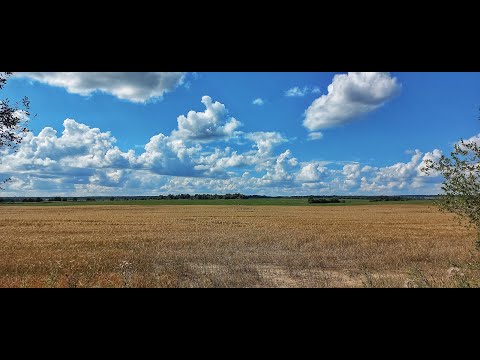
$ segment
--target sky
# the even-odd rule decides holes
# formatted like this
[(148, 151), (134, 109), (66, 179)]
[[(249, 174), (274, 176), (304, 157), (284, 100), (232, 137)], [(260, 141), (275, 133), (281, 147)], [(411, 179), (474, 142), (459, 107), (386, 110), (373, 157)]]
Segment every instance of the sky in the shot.
[(421, 170), (423, 162), (449, 153), (460, 138), (480, 142), (480, 73), (408, 73), (404, 72), (286, 73), (199, 73), (129, 72), (120, 73), (32, 72), (14, 74), (0, 93), (0, 99), (20, 100), (24, 95), (30, 98), (32, 118), (29, 123), (29, 131), (16, 153), (0, 148), (0, 178), (11, 178), (1, 196), (82, 196), (151, 195), (189, 193), (236, 193), (270, 195), (347, 195), (436, 194), (440, 192), (441, 177), (424, 175)]

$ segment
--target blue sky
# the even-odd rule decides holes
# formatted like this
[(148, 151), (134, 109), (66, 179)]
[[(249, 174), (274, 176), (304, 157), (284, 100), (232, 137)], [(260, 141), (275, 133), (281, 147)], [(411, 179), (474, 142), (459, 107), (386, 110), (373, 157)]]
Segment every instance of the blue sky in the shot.
[(35, 117), (30, 123), (30, 131), (16, 154), (3, 151), (0, 166), (0, 176), (13, 178), (3, 194), (8, 196), (165, 194), (187, 192), (216, 193), (237, 192), (274, 195), (342, 194), (430, 194), (439, 192), (439, 177), (427, 178), (419, 171), (425, 158), (435, 158), (449, 151), (460, 138), (479, 140), (480, 73), (40, 73), (16, 73), (1, 93), (0, 98), (19, 99), (26, 95), (30, 98)]

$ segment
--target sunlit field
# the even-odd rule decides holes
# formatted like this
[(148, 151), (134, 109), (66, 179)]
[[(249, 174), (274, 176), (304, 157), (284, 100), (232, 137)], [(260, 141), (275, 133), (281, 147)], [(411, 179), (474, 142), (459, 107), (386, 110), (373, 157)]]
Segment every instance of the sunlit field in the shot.
[(0, 206), (0, 287), (417, 287), (460, 286), (464, 275), (456, 265), (470, 261), (476, 232), (460, 225), (450, 214), (441, 213), (431, 205), (403, 203), (395, 204), (344, 206), (185, 206), (181, 205), (161, 206), (122, 205), (114, 206)]

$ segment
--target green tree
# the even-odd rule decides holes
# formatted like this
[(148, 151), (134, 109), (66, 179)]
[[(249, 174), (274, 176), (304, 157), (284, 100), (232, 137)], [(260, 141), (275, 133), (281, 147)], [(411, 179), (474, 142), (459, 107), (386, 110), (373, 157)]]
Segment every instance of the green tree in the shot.
[(429, 175), (442, 175), (444, 179), (442, 186), (443, 194), (435, 201), (441, 210), (454, 213), (465, 219), (477, 229), (477, 236), (476, 245), (480, 250), (480, 147), (476, 142), (463, 140), (456, 144), (449, 157), (443, 155), (437, 160), (426, 160), (426, 164), (422, 170)]
[[(16, 151), (24, 136), (28, 131), (27, 127), (26, 127), (29, 115), (30, 103), (27, 97), (24, 97), (21, 102), (11, 105), (8, 99), (0, 99), (0, 150), (5, 147), (9, 148)], [(12, 73), (10, 72), (0, 72), (0, 90), (2, 90)], [(1, 185), (10, 180), (9, 178), (5, 180), (0, 180), (0, 185)]]

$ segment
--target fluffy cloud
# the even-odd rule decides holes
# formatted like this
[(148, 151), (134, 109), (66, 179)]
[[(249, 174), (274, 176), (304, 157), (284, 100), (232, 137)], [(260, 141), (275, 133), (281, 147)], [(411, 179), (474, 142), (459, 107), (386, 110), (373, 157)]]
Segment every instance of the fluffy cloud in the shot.
[(194, 175), (194, 163), (192, 159), (193, 155), (202, 148), (199, 146), (189, 148), (181, 141), (176, 140), (162, 134), (158, 134), (150, 139), (149, 143), (145, 145), (145, 152), (138, 157), (134, 162), (134, 168), (149, 170), (154, 173), (165, 175), (190, 176)]
[(323, 133), (321, 132), (312, 132), (308, 134), (308, 140), (312, 141), (315, 140), (319, 140), (323, 138)]
[(202, 155), (198, 161), (198, 165), (195, 166), (195, 170), (205, 171), (207, 174), (215, 176), (222, 176), (227, 169), (244, 167), (245, 166), (252, 165), (255, 161), (254, 156), (247, 154), (240, 154), (236, 151), (233, 151), (229, 146), (223, 150), (218, 148), (212, 153)]
[[(178, 121), (178, 128), (169, 135), (159, 134), (153, 136), (145, 146), (141, 154), (136, 154), (135, 150), (122, 151), (116, 144), (116, 140), (111, 134), (78, 122), (72, 119), (66, 119), (63, 124), (64, 129), (60, 135), (52, 127), (46, 127), (36, 135), (30, 132), (26, 135), (18, 152), (10, 152), (6, 149), (2, 151), (2, 162), (0, 166), (0, 175), (4, 177), (13, 177), (14, 181), (9, 187), (10, 192), (21, 189), (35, 191), (59, 191), (59, 186), (64, 185), (63, 191), (74, 191), (78, 194), (99, 191), (110, 193), (120, 189), (156, 189), (167, 182), (163, 176), (184, 177), (210, 177), (218, 179), (236, 176), (239, 169), (244, 168), (272, 175), (270, 180), (280, 179), (285, 155), (280, 155), (280, 161), (274, 153), (275, 147), (287, 141), (279, 133), (271, 132), (241, 133), (235, 131), (241, 123), (229, 116), (225, 105), (214, 101), (206, 95), (201, 101), (207, 109), (203, 112), (190, 111), (187, 116), (179, 116)], [(252, 149), (242, 153), (227, 147), (223, 149), (218, 147), (203, 149), (202, 143), (229, 141), (238, 136), (251, 144)], [(291, 164), (293, 160), (288, 158), (287, 163)]]
[(263, 176), (262, 180), (266, 181), (267, 184), (278, 184), (278, 183), (286, 185), (285, 182), (290, 182), (294, 177), (292, 169), (296, 168), (298, 164), (298, 160), (292, 156), (291, 150), (287, 150), (278, 156), (273, 167), (267, 169), (267, 173)]
[(317, 87), (313, 87), (305, 86), (302, 88), (298, 87), (300, 86), (296, 86), (289, 89), (285, 92), (285, 96), (288, 97), (303, 97), (310, 93), (314, 94), (316, 93), (320, 93), (320, 89)]
[(190, 111), (186, 116), (182, 115), (178, 117), (178, 129), (172, 132), (173, 137), (185, 140), (193, 140), (205, 142), (215, 141), (221, 139), (227, 139), (233, 137), (237, 128), (241, 126), (241, 123), (233, 117), (228, 118), (228, 112), (224, 104), (217, 102), (213, 102), (210, 96), (204, 96), (201, 101), (207, 109), (203, 112)]
[(259, 98), (255, 98), (257, 99), (253, 100), (252, 104), (254, 105), (261, 106), (265, 104), (263, 103), (265, 103), (263, 99)]
[(437, 160), (441, 155), (441, 150), (436, 149), (424, 154), (418, 150), (413, 153), (411, 159), (407, 163), (400, 162), (390, 166), (380, 167), (374, 167), (357, 163), (346, 164), (340, 169), (334, 169), (327, 167), (328, 163), (316, 162), (302, 163), (300, 169), (296, 174), (297, 185), (308, 193), (331, 194), (406, 194), (429, 193), (434, 194), (440, 192), (439, 185), (442, 177), (436, 176), (427, 176), (421, 171), (427, 159)]
[(340, 125), (348, 122), (360, 116), (370, 112), (378, 108), (399, 93), (401, 87), (396, 78), (392, 78), (389, 73), (371, 72), (351, 72), (347, 74), (335, 75), (332, 83), (328, 87), (328, 94), (322, 96), (314, 101), (305, 113), (304, 125), (308, 130), (313, 131)]
[(328, 168), (328, 163), (315, 161), (304, 163), (299, 163), (289, 150), (281, 153), (265, 171), (265, 176), (255, 176), (248, 172), (244, 172), (242, 176), (234, 175), (224, 179), (199, 177), (171, 178), (162, 186), (162, 191), (174, 193), (183, 192), (208, 192), (212, 193), (233, 192), (239, 191), (244, 193), (274, 195), (307, 195), (316, 194), (320, 195), (345, 194), (364, 194), (377, 195), (438, 193), (441, 179), (423, 176), (420, 170), (424, 160), (430, 156), (436, 156), (440, 153), (436, 148), (433, 152), (423, 154), (417, 150), (412, 156), (411, 160), (405, 163), (397, 163), (391, 166), (381, 167), (363, 166), (358, 163), (345, 164), (341, 169)]
[[(190, 192), (189, 193), (207, 192), (211, 193), (240, 192), (251, 194), (283, 195), (338, 194), (398, 194), (437, 193), (439, 180), (421, 176), (418, 169), (426, 155), (417, 152), (409, 162), (380, 168), (349, 163), (339, 170), (331, 168), (320, 162), (301, 163), (287, 150), (272, 158), (261, 172), (256, 172), (255, 161), (261, 159), (251, 154), (242, 154), (228, 149), (197, 158), (199, 164), (206, 167), (194, 171), (193, 175), (181, 175), (179, 160), (171, 162), (170, 166), (160, 154), (159, 141), (164, 144), (168, 139), (159, 139), (150, 142), (154, 149), (149, 148), (150, 155), (161, 157), (150, 161), (143, 159), (143, 168), (135, 167), (119, 169), (113, 168), (64, 168), (62, 173), (59, 168), (40, 167), (32, 161), (31, 167), (25, 171), (16, 171), (13, 175), (13, 182), (8, 185), (4, 196), (12, 195), (39, 196), (56, 194), (73, 196), (100, 195), (149, 194)], [(208, 167), (221, 169), (217, 172), (206, 170)], [(241, 171), (228, 171), (239, 167), (243, 167)], [(167, 177), (160, 173), (168, 173)], [(3, 168), (0, 173), (4, 174)]]
[(276, 132), (258, 132), (243, 134), (245, 140), (253, 142), (252, 146), (253, 150), (243, 153), (239, 153), (227, 147), (223, 150), (218, 148), (212, 153), (201, 156), (197, 161), (198, 165), (194, 168), (197, 170), (203, 170), (206, 174), (219, 176), (227, 174), (227, 170), (233, 168), (241, 169), (239, 168), (253, 167), (255, 171), (260, 172), (274, 167), (277, 159), (274, 155), (274, 149), (281, 144), (288, 141), (282, 135)]
[[(383, 167), (376, 167), (359, 163), (335, 163), (324, 161), (299, 162), (290, 149), (284, 149), (288, 141), (279, 132), (265, 132), (243, 133), (232, 130), (238, 127), (237, 120), (228, 116), (226, 106), (205, 96), (202, 101), (207, 109), (203, 112), (189, 112), (187, 116), (179, 117), (178, 128), (168, 135), (160, 134), (154, 135), (139, 154), (132, 150), (122, 150), (116, 144), (116, 139), (111, 134), (70, 119), (64, 120), (62, 133), (48, 126), (37, 134), (27, 133), (17, 153), (2, 150), (2, 161), (0, 165), (0, 178), (12, 177), (13, 182), (7, 185), (3, 196), (84, 195), (104, 195), (177, 193), (182, 192), (237, 192), (273, 195), (348, 194), (395, 194), (436, 193), (441, 179), (437, 176), (427, 177), (421, 170), (427, 159), (436, 160), (443, 154), (439, 149), (424, 153), (419, 150), (412, 151), (410, 160)], [(242, 149), (234, 149), (240, 139)], [(480, 136), (474, 136), (469, 141), (478, 141)]]
[(123, 167), (129, 160), (133, 153), (122, 153), (114, 144), (117, 140), (108, 132), (103, 133), (97, 128), (90, 128), (71, 119), (66, 119), (63, 124), (64, 130), (60, 137), (57, 136), (57, 131), (49, 127), (45, 128), (36, 136), (29, 132), (25, 137), (17, 153), (10, 154), (5, 157), (2, 166), (3, 170), (8, 171), (11, 167), (18, 170), (27, 171), (37, 169), (57, 167), (60, 168), (72, 168), (107, 167), (115, 163)]
[(360, 176), (361, 171), (360, 170), (360, 164), (356, 163), (354, 164), (348, 164), (343, 167), (342, 173), (344, 177), (343, 183), (345, 188), (348, 189), (354, 188), (357, 184), (358, 179)]
[(108, 93), (118, 98), (134, 102), (141, 103), (148, 100), (161, 98), (165, 93), (173, 90), (179, 85), (183, 83), (185, 73), (179, 72), (25, 72), (23, 73), (16, 73), (15, 77), (21, 77), (48, 84), (48, 85), (65, 88), (68, 92), (81, 95), (86, 96), (98, 91)]
[(466, 140), (465, 142), (471, 142), (476, 143), (479, 147), (480, 145), (480, 134), (479, 134), (477, 135), (476, 135)]
[[(391, 166), (379, 168), (371, 167), (366, 167), (362, 169), (362, 174), (360, 190), (366, 192), (386, 193), (403, 192), (407, 192), (415, 193), (420, 189), (424, 188), (432, 182), (439, 182), (440, 178), (431, 178), (426, 176), (422, 171), (426, 159), (438, 159), (441, 155), (440, 150), (436, 149), (431, 152), (424, 154), (417, 149), (412, 156), (411, 160), (407, 163), (397, 163)], [(355, 179), (358, 179), (358, 174)]]
[(177, 140), (162, 134), (156, 135), (145, 145), (144, 152), (137, 156), (134, 150), (122, 151), (115, 145), (116, 139), (108, 132), (103, 132), (97, 128), (93, 128), (70, 119), (66, 119), (63, 124), (64, 129), (60, 137), (53, 128), (46, 127), (36, 136), (32, 133), (27, 134), (18, 151), (4, 154), (0, 166), (0, 174), (14, 178), (11, 189), (15, 191), (17, 184), (23, 184), (25, 189), (34, 188), (38, 190), (46, 189), (44, 182), (56, 180), (52, 184), (63, 183), (66, 189), (73, 190), (73, 185), (95, 185), (94, 190), (97, 186), (108, 187), (122, 187), (133, 178), (134, 173), (148, 174), (149, 178), (157, 175), (196, 176), (202, 174), (195, 171), (195, 155), (201, 150), (200, 146), (189, 147)]
[(362, 194), (435, 193), (441, 179), (437, 177), (427, 177), (420, 171), (426, 159), (438, 159), (442, 152), (437, 149), (424, 154), (418, 150), (413, 153), (410, 161), (383, 167), (366, 166), (359, 163), (344, 164), (339, 170), (339, 164), (315, 161), (300, 163), (290, 150), (276, 151), (277, 147), (287, 142), (280, 134), (273, 132), (260, 132), (243, 135), (243, 140), (252, 142), (252, 149), (242, 153), (228, 146), (224, 148), (203, 149), (201, 145), (189, 146), (183, 140), (161, 134), (152, 137), (140, 155), (133, 150), (123, 151), (115, 145), (116, 140), (110, 133), (67, 119), (64, 123), (64, 129), (60, 136), (53, 128), (45, 128), (37, 135), (28, 133), (18, 152), (4, 154), (0, 166), (0, 176), (14, 178), (4, 195), (18, 195), (39, 196), (51, 194), (74, 194), (78, 196), (93, 194), (157, 194), (161, 192), (230, 192), (259, 193), (271, 195), (348, 194)]
[(275, 147), (287, 141), (280, 133), (276, 132), (257, 132), (246, 134), (246, 138), (256, 143), (254, 145), (258, 150), (259, 155), (270, 155)]
[(300, 171), (296, 175), (296, 180), (303, 183), (312, 183), (321, 181), (324, 175), (328, 173), (328, 169), (320, 163), (316, 162), (311, 162), (309, 163), (302, 164)]

